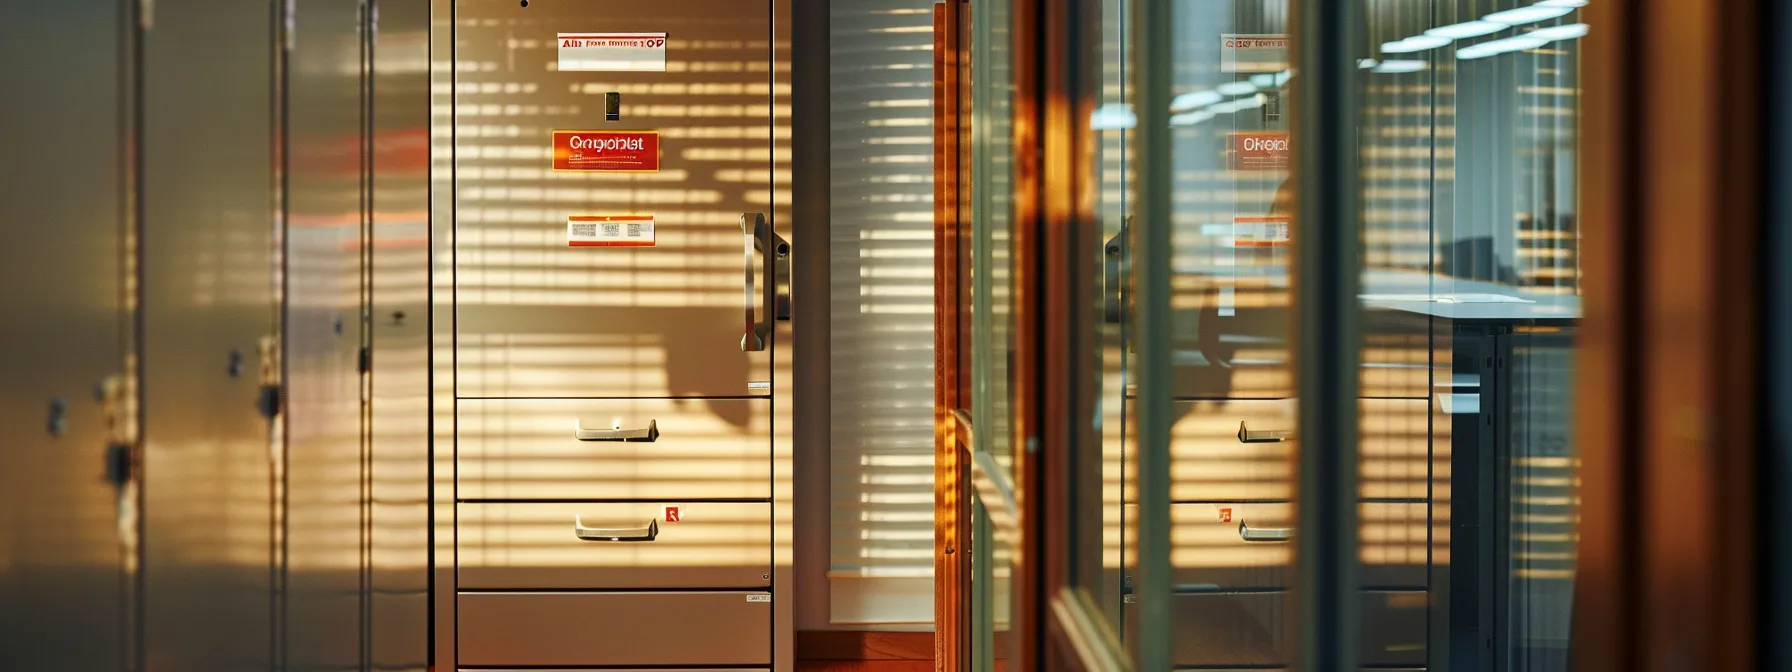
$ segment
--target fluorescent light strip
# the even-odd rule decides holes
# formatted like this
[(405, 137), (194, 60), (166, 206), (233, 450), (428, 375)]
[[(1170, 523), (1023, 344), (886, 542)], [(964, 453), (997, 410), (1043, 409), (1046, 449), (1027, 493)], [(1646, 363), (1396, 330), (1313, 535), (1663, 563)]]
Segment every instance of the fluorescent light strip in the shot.
[(1509, 26), (1515, 26), (1558, 18), (1576, 10), (1572, 7), (1534, 5), (1485, 15), (1482, 20), (1503, 24)]
[(1399, 41), (1384, 43), (1381, 50), (1385, 53), (1410, 53), (1438, 48), (1449, 45), (1454, 41), (1450, 38), (1430, 35), (1418, 35), (1405, 38)]
[(1388, 60), (1382, 62), (1372, 69), (1372, 72), (1380, 74), (1391, 74), (1417, 72), (1426, 69), (1426, 62), (1418, 60)]
[(1507, 25), (1490, 21), (1476, 20), (1429, 29), (1423, 34), (1431, 36), (1452, 39), (1462, 39), (1481, 36), (1500, 31), (1508, 27)]
[(1457, 58), (1461, 60), (1473, 60), (1505, 53), (1520, 51), (1537, 48), (1551, 41), (1545, 38), (1539, 38), (1528, 35), (1510, 37), (1472, 45), (1457, 50)]

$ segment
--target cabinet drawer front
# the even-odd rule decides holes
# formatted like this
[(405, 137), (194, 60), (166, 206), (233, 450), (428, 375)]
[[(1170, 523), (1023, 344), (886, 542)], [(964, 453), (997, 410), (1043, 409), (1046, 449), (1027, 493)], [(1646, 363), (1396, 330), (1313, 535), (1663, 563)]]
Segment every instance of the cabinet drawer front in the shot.
[[(1298, 634), (1287, 630), (1295, 604), (1292, 593), (1263, 594), (1175, 595), (1171, 606), (1173, 662), (1178, 667), (1272, 669), (1293, 664)], [(1365, 591), (1359, 594), (1362, 615), (1359, 652), (1363, 666), (1424, 666), (1427, 658), (1427, 594), (1423, 592), (1393, 592)], [(1130, 639), (1138, 637), (1138, 609), (1135, 603), (1125, 604), (1126, 636)]]
[[(603, 500), (608, 499), (768, 499), (771, 487), (770, 401), (761, 399), (629, 399), (543, 400), (461, 400), (457, 412), (457, 494), (462, 500), (501, 499)], [(605, 434), (634, 434), (626, 440), (612, 440)], [(651, 441), (640, 440), (650, 426), (655, 433)], [(582, 441), (575, 433), (594, 439)]]
[(567, 667), (596, 666), (687, 666), (692, 668), (770, 664), (772, 606), (769, 592), (670, 592), (580, 593), (530, 592), (526, 593), (460, 593), (458, 600), (459, 636), (459, 663), (472, 666)]
[[(1295, 440), (1296, 406), (1292, 400), (1215, 400), (1174, 402), (1171, 435), (1171, 500), (1205, 502), (1272, 499), (1295, 498), (1295, 465), (1300, 443)], [(1367, 498), (1423, 499), (1430, 495), (1430, 404), (1426, 399), (1359, 399), (1361, 494)], [(1125, 493), (1126, 501), (1136, 501), (1136, 486), (1129, 480)], [(1138, 450), (1129, 435), (1127, 451)], [(1247, 433), (1245, 440), (1239, 437), (1241, 424)]]
[[(770, 503), (684, 503), (670, 501), (660, 504), (504, 503), (462, 504), (457, 509), (459, 586), (468, 589), (611, 589), (758, 588), (770, 585), (772, 538)], [(669, 507), (676, 507), (676, 521), (670, 520)]]
[[(1296, 574), (1293, 535), (1297, 511), (1294, 503), (1254, 503), (1173, 504), (1171, 508), (1171, 565), (1175, 584), (1186, 590), (1239, 591), (1287, 589), (1294, 586)], [(1359, 505), (1361, 564), (1359, 577), (1363, 586), (1384, 589), (1424, 589), (1428, 584), (1428, 522), (1425, 504), (1372, 502)], [(1129, 541), (1126, 550), (1129, 567), (1136, 566), (1136, 540)], [(1136, 518), (1136, 507), (1128, 505), (1124, 514)]]

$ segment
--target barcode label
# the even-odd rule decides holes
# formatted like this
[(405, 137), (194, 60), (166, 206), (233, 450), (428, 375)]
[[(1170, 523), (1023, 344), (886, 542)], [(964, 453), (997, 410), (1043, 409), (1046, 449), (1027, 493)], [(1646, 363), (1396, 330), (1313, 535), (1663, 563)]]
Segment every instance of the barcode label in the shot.
[(768, 594), (748, 594), (746, 597), (746, 601), (750, 603), (768, 603), (772, 601), (772, 596)]
[(650, 247), (656, 245), (654, 219), (651, 215), (611, 215), (607, 216), (572, 216), (568, 218), (567, 239), (569, 247)]

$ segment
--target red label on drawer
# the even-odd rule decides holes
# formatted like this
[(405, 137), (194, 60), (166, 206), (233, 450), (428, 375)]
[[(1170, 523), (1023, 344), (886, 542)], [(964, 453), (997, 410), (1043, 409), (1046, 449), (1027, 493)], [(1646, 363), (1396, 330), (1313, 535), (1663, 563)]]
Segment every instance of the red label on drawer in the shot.
[(663, 521), (669, 523), (676, 523), (681, 522), (681, 518), (680, 507), (676, 506), (664, 506)]
[(660, 168), (659, 131), (555, 131), (553, 133), (553, 168), (558, 171), (645, 172), (657, 172)]

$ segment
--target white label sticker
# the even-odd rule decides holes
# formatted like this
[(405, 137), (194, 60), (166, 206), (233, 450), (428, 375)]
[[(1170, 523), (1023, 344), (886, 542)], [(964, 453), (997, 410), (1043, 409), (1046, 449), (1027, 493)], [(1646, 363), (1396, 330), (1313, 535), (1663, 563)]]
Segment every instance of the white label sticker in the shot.
[(1274, 73), (1288, 69), (1288, 36), (1284, 34), (1221, 34), (1221, 73)]
[(748, 390), (768, 390), (772, 387), (769, 381), (749, 381), (748, 386)]
[(1233, 242), (1235, 247), (1273, 247), (1286, 245), (1289, 241), (1289, 216), (1235, 216), (1233, 224)]
[(1124, 595), (1123, 598), (1123, 603), (1130, 604), (1138, 603), (1137, 595)]
[(558, 70), (563, 71), (610, 71), (665, 72), (667, 33), (558, 33)]
[(567, 240), (570, 247), (651, 247), (655, 245), (655, 219), (649, 215), (629, 215), (625, 216), (569, 216), (567, 222)]
[(746, 601), (750, 603), (770, 603), (773, 597), (769, 594), (748, 594), (746, 597)]

